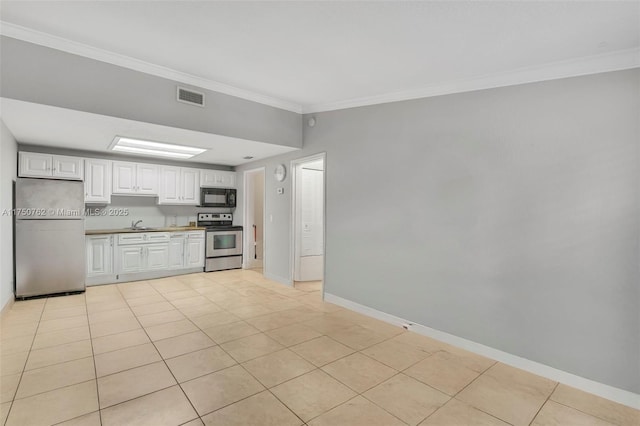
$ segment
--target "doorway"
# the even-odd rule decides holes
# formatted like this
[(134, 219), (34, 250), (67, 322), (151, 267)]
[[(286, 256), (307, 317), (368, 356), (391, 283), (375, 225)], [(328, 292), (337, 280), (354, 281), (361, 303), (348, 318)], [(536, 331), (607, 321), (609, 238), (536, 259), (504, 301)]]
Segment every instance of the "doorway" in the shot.
[(244, 261), (245, 269), (251, 269), (263, 274), (264, 266), (264, 222), (265, 167), (249, 170), (244, 172), (244, 222), (245, 226), (244, 231)]
[(291, 166), (293, 178), (292, 202), (293, 208), (293, 273), (294, 287), (300, 290), (321, 295), (324, 277), (325, 199), (325, 153), (292, 161)]

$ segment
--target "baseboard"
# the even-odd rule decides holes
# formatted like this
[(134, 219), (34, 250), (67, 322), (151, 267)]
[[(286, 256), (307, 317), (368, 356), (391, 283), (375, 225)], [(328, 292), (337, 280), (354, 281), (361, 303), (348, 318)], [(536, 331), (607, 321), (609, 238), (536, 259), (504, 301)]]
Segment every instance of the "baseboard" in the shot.
[(290, 287), (293, 287), (293, 282), (291, 279), (278, 276), (279, 275), (272, 274), (265, 271), (264, 270), (263, 275), (264, 277), (270, 280), (275, 281)]
[(324, 300), (365, 315), (396, 325), (406, 328), (417, 333), (475, 353), (549, 379), (616, 402), (640, 410), (640, 395), (635, 393), (604, 384), (530, 360), (450, 334), (388, 314), (329, 293), (324, 293)]
[(104, 285), (127, 282), (156, 279), (203, 272), (203, 267), (196, 267), (198, 268), (177, 269), (167, 270), (149, 271), (136, 273), (118, 274), (112, 274), (101, 276), (88, 277), (84, 282), (87, 287), (99, 285)]
[(15, 301), (15, 295), (12, 291), (11, 295), (5, 303), (0, 309), (0, 315), (2, 315), (9, 311), (14, 303)]

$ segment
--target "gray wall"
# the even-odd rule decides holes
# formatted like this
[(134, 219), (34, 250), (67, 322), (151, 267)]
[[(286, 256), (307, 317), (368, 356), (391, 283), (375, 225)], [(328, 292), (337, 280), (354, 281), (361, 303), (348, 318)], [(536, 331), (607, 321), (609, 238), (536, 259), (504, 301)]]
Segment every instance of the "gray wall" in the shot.
[(206, 107), (202, 108), (175, 101), (177, 82), (7, 37), (3, 35), (0, 39), (0, 92), (3, 97), (140, 121), (280, 145), (295, 147), (302, 147), (301, 115), (295, 113), (211, 91), (195, 88), (206, 94)]
[(640, 393), (640, 178), (640, 73), (638, 69), (316, 114), (316, 127), (305, 127), (303, 151), (239, 167), (240, 171), (266, 164), (267, 170), (266, 272), (290, 279), (290, 177), (284, 182), (285, 194), (277, 196), (272, 172), (276, 164), (323, 151), (327, 153), (326, 292), (434, 328), (609, 385)]
[(17, 176), (17, 143), (1, 118), (0, 120), (0, 310), (13, 298), (13, 218), (11, 214), (5, 214), (7, 210), (13, 209), (13, 183)]

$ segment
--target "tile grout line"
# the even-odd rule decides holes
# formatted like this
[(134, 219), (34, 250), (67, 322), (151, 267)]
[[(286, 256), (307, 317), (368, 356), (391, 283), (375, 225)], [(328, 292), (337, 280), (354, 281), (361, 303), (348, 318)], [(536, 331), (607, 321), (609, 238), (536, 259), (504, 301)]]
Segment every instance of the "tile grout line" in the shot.
[[(142, 325), (133, 311), (132, 310), (133, 315), (143, 331), (146, 334), (154, 348), (160, 357), (165, 366), (173, 378), (176, 384), (179, 388), (192, 408), (196, 415), (200, 418), (200, 416), (198, 412), (172, 371), (169, 367), (165, 360), (160, 353), (155, 343), (148, 334), (146, 329)], [(129, 401), (148, 395), (155, 392), (164, 390), (174, 386), (175, 385), (170, 386), (147, 394), (141, 395), (135, 398), (130, 399)], [(118, 286), (116, 288), (127, 305), (131, 309), (129, 303)], [(128, 401), (122, 401), (123, 403)], [(164, 298), (162, 294), (160, 295)]]
[(48, 298), (48, 296), (43, 304), (34, 334), (27, 354), (27, 357), (24, 362), (17, 385), (12, 397), (10, 406), (6, 418), (4, 422), (5, 426), (8, 423), (11, 412), (13, 410), (18, 390), (19, 390), (29, 358), (40, 324)]
[(89, 339), (91, 346), (92, 358), (94, 367), (95, 383), (96, 394), (98, 407), (97, 408), (100, 424), (102, 426), (102, 413), (100, 409), (100, 398), (98, 386), (98, 378), (97, 369), (93, 344), (91, 325), (89, 318), (89, 310), (87, 305), (86, 292), (85, 288), (85, 298), (84, 296), (85, 303), (85, 307), (87, 314), (87, 325), (89, 332)]
[[(261, 385), (264, 389), (259, 392), (253, 394), (234, 402), (221, 407), (208, 413), (202, 415), (201, 418), (205, 416), (223, 409), (227, 407), (245, 400), (265, 391), (268, 392), (294, 415), (304, 424), (307, 424), (303, 419), (298, 416), (299, 415), (276, 396), (271, 390), (271, 388), (267, 387), (260, 381), (258, 377), (254, 376), (247, 368), (223, 348), (221, 343), (219, 344), (212, 339), (220, 348), (227, 355), (236, 362), (236, 365), (225, 368), (226, 369), (234, 367), (239, 366), (248, 374)], [(239, 322), (241, 321), (257, 329), (259, 331), (255, 334), (262, 334), (275, 341), (275, 340), (266, 334), (267, 330), (263, 331), (258, 329), (251, 324), (247, 322), (245, 318), (240, 318)], [(254, 358), (248, 359), (242, 362), (248, 362), (274, 353), (283, 349), (278, 349), (278, 350), (264, 354)], [(314, 369), (310, 371), (297, 376), (286, 381), (292, 380), (303, 375), (319, 369), (319, 368), (314, 365)], [(254, 336), (252, 335), (246, 336), (236, 339), (234, 339), (224, 343), (230, 342), (244, 338)], [(203, 377), (209, 374), (213, 374), (214, 373), (209, 373), (198, 377)], [(285, 345), (281, 345), (285, 349), (289, 349)], [(224, 311), (233, 314), (225, 309), (221, 308)], [(206, 334), (202, 328), (198, 327), (200, 330)], [(287, 381), (275, 385), (278, 386)], [(268, 313), (264, 315), (269, 315), (272, 313)], [(215, 304), (217, 302), (211, 301)], [(274, 313), (281, 311), (271, 312)], [(223, 369), (217, 371), (223, 371)]]
[(539, 414), (540, 412), (549, 400), (551, 396), (555, 391), (559, 385), (561, 383), (557, 382), (556, 382), (555, 386), (538, 409), (528, 424), (531, 425)]

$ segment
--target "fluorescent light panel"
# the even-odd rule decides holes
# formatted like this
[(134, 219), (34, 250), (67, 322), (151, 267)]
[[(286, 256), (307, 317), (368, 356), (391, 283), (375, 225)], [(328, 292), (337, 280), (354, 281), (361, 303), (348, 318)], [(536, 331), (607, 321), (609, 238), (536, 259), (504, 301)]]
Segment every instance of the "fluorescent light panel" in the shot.
[(121, 137), (117, 136), (111, 146), (112, 151), (126, 152), (135, 154), (144, 155), (166, 157), (181, 159), (187, 159), (200, 154), (207, 150), (188, 146), (177, 145), (136, 139)]

